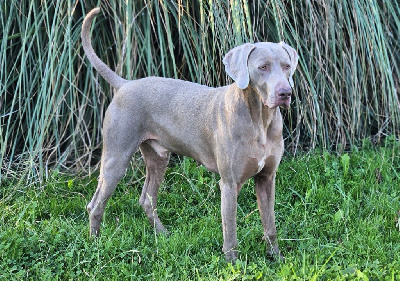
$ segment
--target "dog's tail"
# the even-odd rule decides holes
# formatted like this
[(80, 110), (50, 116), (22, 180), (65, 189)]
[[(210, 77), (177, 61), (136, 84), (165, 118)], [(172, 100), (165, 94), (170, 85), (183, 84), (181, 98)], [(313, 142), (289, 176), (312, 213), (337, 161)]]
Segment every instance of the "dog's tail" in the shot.
[(91, 10), (86, 16), (83, 22), (81, 34), (82, 42), (83, 47), (87, 57), (93, 66), (105, 80), (111, 84), (114, 88), (118, 89), (128, 81), (119, 76), (113, 71), (104, 63), (100, 59), (96, 54), (91, 44), (90, 32), (90, 28), (92, 23), (93, 18), (100, 12), (100, 8), (98, 7)]

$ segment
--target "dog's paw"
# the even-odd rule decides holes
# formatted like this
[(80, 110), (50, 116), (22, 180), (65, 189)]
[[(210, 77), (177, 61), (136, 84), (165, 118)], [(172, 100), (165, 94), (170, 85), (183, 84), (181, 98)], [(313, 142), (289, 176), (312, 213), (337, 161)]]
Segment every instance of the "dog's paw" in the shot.
[(232, 262), (230, 263), (235, 264), (236, 261), (238, 257), (237, 255), (237, 251), (235, 250), (231, 250), (227, 252), (225, 252), (225, 259), (227, 263)]
[(277, 249), (270, 249), (268, 252), (268, 258), (270, 258), (272, 260), (283, 262), (285, 261), (285, 258), (279, 249), (275, 250)]
[(162, 225), (157, 226), (155, 227), (155, 231), (157, 235), (160, 234), (167, 236), (171, 233)]

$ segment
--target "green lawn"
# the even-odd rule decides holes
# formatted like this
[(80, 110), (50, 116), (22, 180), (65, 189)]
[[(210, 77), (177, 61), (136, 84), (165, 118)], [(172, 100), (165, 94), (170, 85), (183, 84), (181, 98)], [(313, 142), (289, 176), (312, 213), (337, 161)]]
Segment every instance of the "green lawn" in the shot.
[(55, 173), (46, 183), (25, 186), (3, 181), (0, 193), (0, 279), (65, 280), (226, 280), (313, 280), (400, 280), (400, 227), (398, 221), (400, 206), (400, 143), (388, 140), (383, 147), (374, 148), (366, 142), (362, 148), (340, 155), (319, 151), (295, 157), (285, 157), (279, 167), (277, 179), (276, 217), (281, 249), (286, 257), (285, 261), (271, 260), (266, 255), (266, 248), (262, 241), (262, 228), (257, 208), (252, 180), (246, 183), (239, 196), (238, 218), (239, 260), (235, 265), (226, 264), (222, 252), (222, 234), (220, 222), (220, 196), (218, 186), (218, 176), (210, 173), (187, 158), (171, 163), (160, 193), (158, 210), (161, 219), (170, 231), (170, 235), (155, 235), (138, 202), (144, 177), (143, 162), (137, 157), (135, 171), (129, 171), (108, 203), (100, 237), (95, 239), (88, 236), (88, 217), (84, 208), (94, 192), (97, 183), (96, 176), (86, 177), (63, 176)]

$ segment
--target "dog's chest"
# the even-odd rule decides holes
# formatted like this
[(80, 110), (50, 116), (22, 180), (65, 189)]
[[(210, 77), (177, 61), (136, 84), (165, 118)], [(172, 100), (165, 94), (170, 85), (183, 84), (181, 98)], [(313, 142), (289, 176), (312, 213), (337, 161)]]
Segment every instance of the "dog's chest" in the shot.
[(258, 161), (258, 169), (256, 173), (258, 173), (264, 168), (267, 157), (267, 155), (265, 155), (261, 158), (262, 159)]
[(264, 134), (257, 138), (256, 160), (257, 168), (256, 174), (258, 173), (266, 166), (271, 169), (274, 170), (277, 165), (278, 165), (283, 152), (283, 142), (282, 138), (276, 139), (270, 139)]

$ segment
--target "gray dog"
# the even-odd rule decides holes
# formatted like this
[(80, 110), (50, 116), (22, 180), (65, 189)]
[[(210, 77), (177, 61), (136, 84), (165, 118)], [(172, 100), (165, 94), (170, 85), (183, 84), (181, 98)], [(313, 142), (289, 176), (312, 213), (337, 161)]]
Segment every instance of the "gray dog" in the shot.
[(103, 129), (103, 148), (98, 186), (94, 195), (87, 207), (90, 218), (90, 233), (95, 236), (99, 234), (101, 220), (108, 200), (125, 172), (134, 152), (140, 149), (146, 164), (146, 178), (139, 202), (157, 233), (166, 231), (157, 214), (157, 199), (159, 187), (163, 179), (169, 159), (170, 152), (192, 157), (211, 171), (220, 174), (221, 206), (223, 237), (223, 251), (228, 261), (235, 261), (237, 257), (237, 233), (236, 229), (237, 197), (244, 182), (254, 176), (258, 206), (264, 231), (264, 236), (271, 254), (280, 256), (276, 235), (274, 208), (275, 192), (275, 175), (284, 150), (282, 131), (283, 125), (279, 106), (289, 107), (291, 99), (292, 76), (297, 66), (298, 56), (293, 48), (282, 42), (278, 44), (265, 42), (252, 44), (247, 43), (230, 50), (223, 59), (227, 73), (236, 82), (228, 86), (215, 88), (179, 80), (157, 77), (150, 77), (132, 81), (122, 79), (98, 58), (91, 45), (90, 28), (93, 19), (101, 10), (96, 7), (85, 18), (82, 28), (82, 39), (84, 51), (93, 66), (117, 91), (105, 114)]

